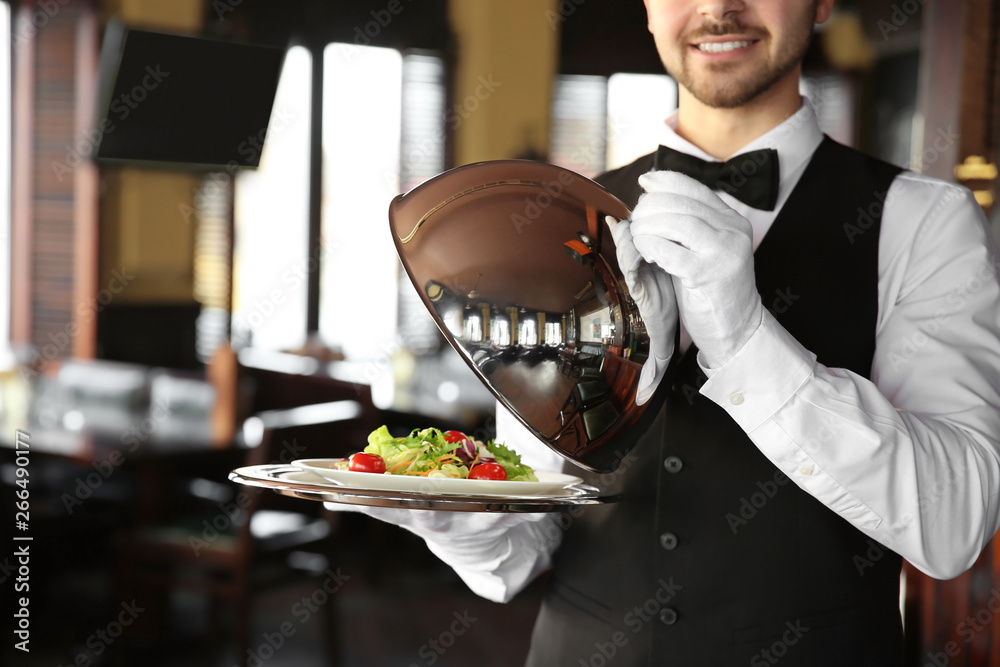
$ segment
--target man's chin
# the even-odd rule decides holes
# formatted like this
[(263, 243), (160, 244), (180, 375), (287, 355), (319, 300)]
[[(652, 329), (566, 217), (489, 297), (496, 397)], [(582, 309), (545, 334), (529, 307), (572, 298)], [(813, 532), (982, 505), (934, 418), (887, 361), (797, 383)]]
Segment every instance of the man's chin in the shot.
[(737, 63), (715, 63), (706, 68), (695, 71), (688, 69), (677, 80), (679, 85), (685, 88), (690, 95), (706, 106), (721, 109), (732, 109), (746, 105), (776, 86), (783, 76), (781, 72), (767, 67), (747, 67)]
[(745, 80), (735, 84), (732, 83), (714, 86), (701, 84), (692, 86), (685, 86), (690, 94), (702, 104), (711, 108), (730, 109), (741, 107), (752, 101), (767, 90), (771, 85), (748, 85)]

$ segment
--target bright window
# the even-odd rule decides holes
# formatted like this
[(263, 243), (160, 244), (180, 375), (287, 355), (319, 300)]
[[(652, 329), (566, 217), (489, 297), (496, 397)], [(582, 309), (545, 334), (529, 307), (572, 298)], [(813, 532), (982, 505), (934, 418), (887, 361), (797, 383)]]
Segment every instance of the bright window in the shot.
[(311, 55), (304, 47), (292, 47), (287, 54), (276, 94), (259, 168), (241, 172), (236, 178), (234, 211), (235, 225), (234, 252), (233, 339), (270, 349), (297, 348), (305, 341), (308, 273), (316, 269), (318, 259), (308, 257), (309, 183), (310, 147)]
[[(400, 190), (404, 192), (445, 170), (445, 69), (443, 59), (433, 53), (407, 52), (403, 58), (402, 81), (402, 101), (404, 112), (402, 116)], [(401, 343), (416, 354), (435, 351), (440, 343), (440, 334), (437, 327), (405, 272), (400, 271), (398, 303), (397, 332)]]
[(323, 79), (321, 237), (315, 256), (308, 256), (312, 61), (309, 51), (298, 46), (288, 50), (259, 168), (238, 174), (235, 192), (234, 287), (233, 337), (236, 344), (273, 349), (298, 348), (306, 341), (309, 274), (320, 270), (319, 333), (324, 343), (354, 361), (392, 356), (400, 343), (417, 352), (436, 349), (441, 336), (418, 296), (401, 271), (388, 229), (388, 207), (392, 197), (444, 170), (445, 122), (445, 76), (443, 60), (433, 54), (344, 44), (328, 44), (323, 53)]
[(854, 110), (855, 103), (849, 79), (846, 75), (832, 74), (816, 77), (803, 77), (800, 81), (800, 92), (809, 99), (817, 115), (817, 120), (821, 130), (835, 140), (848, 145), (854, 145)]
[(611, 76), (608, 81), (607, 108), (607, 168), (612, 169), (629, 163), (641, 156), (656, 150), (664, 121), (677, 107), (677, 86), (674, 80), (666, 75), (619, 73)]
[(401, 119), (402, 57), (398, 50), (330, 43), (324, 51), (322, 245), (325, 251), (320, 290), (320, 333), (325, 343), (341, 350), (350, 359), (373, 358), (395, 352), (398, 259), (389, 233), (387, 213), (391, 199), (399, 193)]
[(575, 75), (563, 75), (558, 77), (554, 87), (552, 117), (552, 132), (549, 161), (589, 177), (626, 164), (656, 148), (664, 121), (677, 107), (677, 86), (673, 79), (666, 75), (619, 73), (610, 77)]
[(323, 341), (352, 360), (383, 358), (394, 354), (401, 345), (418, 354), (436, 349), (441, 336), (413, 287), (401, 270), (388, 226), (388, 209), (392, 198), (444, 170), (445, 120), (444, 62), (433, 54), (412, 52), (402, 55), (397, 50), (332, 43), (324, 51), (323, 184), (322, 233), (325, 252), (320, 291), (320, 333)]
[(606, 165), (607, 79), (602, 76), (565, 75), (557, 78), (554, 85), (549, 161), (591, 178), (606, 169)]

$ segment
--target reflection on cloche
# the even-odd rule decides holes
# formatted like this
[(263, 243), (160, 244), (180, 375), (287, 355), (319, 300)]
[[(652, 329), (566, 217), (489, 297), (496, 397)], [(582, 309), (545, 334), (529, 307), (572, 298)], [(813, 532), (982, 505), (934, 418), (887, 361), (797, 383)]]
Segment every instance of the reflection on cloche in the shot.
[(473, 164), (450, 170), (393, 199), (389, 213), (392, 236), (404, 268), (445, 337), (499, 401), (547, 445), (585, 469), (611, 471), (637, 439), (656, 409), (634, 404), (640, 367), (648, 352), (648, 337), (618, 267), (613, 241), (603, 222), (607, 214), (619, 219), (630, 217), (628, 208), (598, 184), (568, 170), (540, 162), (509, 160)]

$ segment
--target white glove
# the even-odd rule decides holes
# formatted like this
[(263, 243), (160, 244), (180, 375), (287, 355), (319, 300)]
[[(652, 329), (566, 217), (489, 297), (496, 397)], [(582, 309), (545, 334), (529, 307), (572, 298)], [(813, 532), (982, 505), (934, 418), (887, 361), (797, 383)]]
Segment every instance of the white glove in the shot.
[(650, 341), (650, 354), (642, 368), (637, 388), (636, 402), (640, 405), (647, 402), (655, 390), (674, 352), (676, 334), (678, 323), (678, 309), (671, 277), (642, 258), (633, 241), (630, 220), (617, 221), (608, 215), (605, 220), (609, 227), (615, 244), (618, 261), (631, 296), (643, 318)]
[(702, 365), (706, 368), (719, 368), (737, 353), (759, 327), (763, 314), (762, 301), (756, 289), (752, 248), (752, 229), (750, 223), (727, 205), (707, 186), (683, 174), (667, 171), (655, 171), (640, 176), (639, 182), (646, 192), (640, 199), (632, 215), (632, 234), (635, 246), (646, 261), (654, 263), (673, 276), (681, 321), (700, 351)]
[(406, 529), (424, 539), (432, 553), (454, 569), (473, 592), (491, 601), (504, 602), (509, 600), (539, 574), (551, 566), (551, 556), (561, 541), (563, 530), (559, 524), (559, 513), (492, 513), (422, 510), (358, 506), (325, 502), (325, 507), (330, 510), (360, 512)]

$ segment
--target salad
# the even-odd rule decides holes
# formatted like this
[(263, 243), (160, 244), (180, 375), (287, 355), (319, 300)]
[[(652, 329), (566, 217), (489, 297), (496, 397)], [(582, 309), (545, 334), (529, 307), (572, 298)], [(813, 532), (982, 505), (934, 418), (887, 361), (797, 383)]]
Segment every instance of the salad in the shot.
[(345, 460), (336, 462), (332, 467), (349, 471), (418, 476), (520, 481), (538, 481), (532, 468), (521, 463), (519, 455), (502, 444), (491, 440), (485, 444), (458, 431), (442, 431), (436, 428), (416, 429), (407, 436), (399, 438), (393, 437), (385, 425), (368, 435), (368, 447)]

